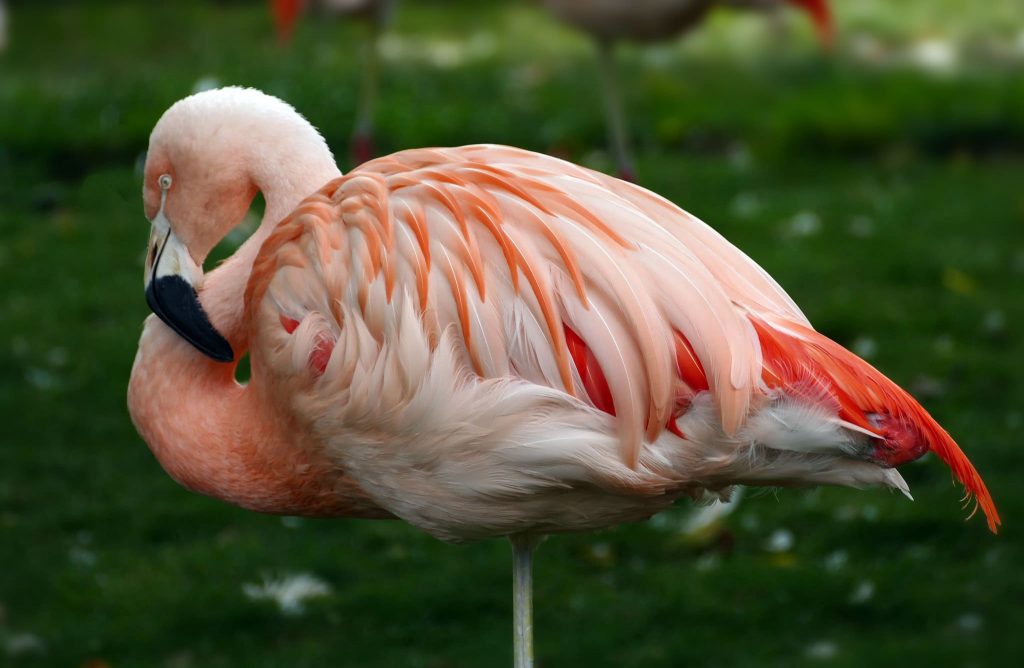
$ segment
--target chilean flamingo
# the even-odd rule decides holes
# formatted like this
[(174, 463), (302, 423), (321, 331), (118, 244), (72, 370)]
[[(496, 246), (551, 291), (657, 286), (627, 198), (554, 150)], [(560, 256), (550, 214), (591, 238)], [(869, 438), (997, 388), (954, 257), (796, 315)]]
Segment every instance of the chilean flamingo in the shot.
[(395, 0), (271, 0), (271, 10), (280, 43), (284, 46), (290, 42), (299, 16), (308, 4), (314, 9), (324, 14), (362, 18), (366, 20), (371, 34), (364, 47), (362, 78), (358, 99), (356, 118), (351, 140), (350, 156), (354, 164), (358, 165), (376, 156), (374, 141), (375, 110), (379, 84), (380, 54), (380, 40), (394, 10)]
[(827, 0), (542, 0), (549, 11), (561, 20), (589, 34), (595, 41), (598, 53), (604, 99), (608, 139), (620, 178), (635, 181), (635, 171), (624, 108), (615, 71), (614, 50), (619, 41), (660, 41), (670, 39), (699, 26), (714, 7), (723, 6), (744, 9), (771, 10), (788, 3), (810, 13), (823, 45), (830, 45), (832, 38), (831, 20)]
[[(146, 319), (131, 377), (127, 401), (137, 429), (168, 473), (188, 488), (256, 511), (310, 516), (399, 517), (445, 541), (462, 542), (507, 535), (513, 541), (517, 666), (531, 663), (531, 553), (540, 535), (588, 530), (645, 518), (704, 490), (725, 495), (731, 485), (883, 485), (910, 494), (896, 467), (931, 450), (950, 466), (996, 530), (1001, 520), (983, 481), (956, 443), (912, 397), (862, 360), (814, 330), (796, 305), (766, 272), (704, 223), (648, 190), (554, 158), (513, 148), (489, 145), (405, 151), (373, 161), (342, 177), (319, 133), (288, 105), (254, 90), (230, 88), (196, 94), (171, 106), (153, 129), (144, 174), (144, 210), (152, 225), (145, 275), (146, 298), (156, 315)], [(265, 196), (266, 213), (258, 230), (224, 264), (204, 275), (201, 265), (212, 247), (241, 220), (257, 190)], [(244, 386), (233, 379), (237, 356), (249, 351), (252, 379)]]

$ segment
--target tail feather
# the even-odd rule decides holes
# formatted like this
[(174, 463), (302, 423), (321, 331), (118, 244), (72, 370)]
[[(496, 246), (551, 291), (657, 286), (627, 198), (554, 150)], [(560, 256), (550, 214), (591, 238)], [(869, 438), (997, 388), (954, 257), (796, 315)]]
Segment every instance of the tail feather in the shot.
[(997, 533), (1001, 521), (992, 497), (980, 475), (953, 439), (913, 397), (869, 364), (841, 346), (805, 325), (775, 318), (750, 315), (763, 350), (763, 381), (771, 388), (787, 389), (804, 386), (809, 376), (827, 388), (840, 407), (840, 419), (878, 437), (874, 460), (885, 466), (895, 466), (917, 458), (930, 449), (943, 460), (966, 489), (967, 499), (972, 497), (985, 514), (990, 531)]

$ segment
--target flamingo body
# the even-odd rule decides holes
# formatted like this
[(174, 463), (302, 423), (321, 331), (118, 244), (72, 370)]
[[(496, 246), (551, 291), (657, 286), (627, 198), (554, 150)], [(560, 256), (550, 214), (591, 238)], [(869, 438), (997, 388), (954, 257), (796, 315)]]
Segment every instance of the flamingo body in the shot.
[(783, 5), (791, 5), (808, 12), (822, 40), (827, 43), (831, 38), (831, 20), (827, 0), (542, 0), (548, 10), (559, 19), (589, 34), (600, 41), (630, 40), (647, 42), (670, 39), (699, 25), (711, 10), (717, 7), (771, 11)]
[(261, 364), (280, 402), (290, 404), (301, 426), (322, 438), (324, 447), (381, 507), (445, 540), (459, 541), (514, 534), (586, 530), (645, 518), (685, 494), (722, 490), (733, 484), (881, 484), (908, 491), (893, 467), (934, 449), (976, 487), (980, 481), (953, 442), (913, 399), (860, 359), (814, 331), (786, 294), (757, 265), (699, 220), (643, 189), (547, 156), (496, 145), (407, 151), (374, 161), (331, 183), (305, 202), (270, 235), (254, 265), (246, 299)]
[[(551, 157), (498, 145), (412, 150), (371, 161), (343, 178), (317, 132), (286, 104), (254, 91), (228, 89), (198, 94), (171, 107), (154, 130), (146, 169), (145, 206), (154, 227), (147, 285), (188, 283), (199, 301), (183, 308), (203, 311), (232, 350), (250, 352), (253, 377), (245, 387), (234, 382), (232, 366), (203, 356), (202, 325), (174, 318), (169, 302), (152, 301), (162, 319), (148, 318), (128, 391), (133, 421), (168, 472), (193, 489), (263, 512), (364, 517), (397, 516), (447, 541), (467, 541), (493, 536), (587, 530), (648, 517), (684, 495), (727, 491), (732, 484), (888, 486), (908, 492), (894, 467), (932, 450), (950, 465), (996, 528), (999, 519), (983, 481), (947, 433), (905, 392), (856, 356), (814, 331), (791, 299), (762, 269), (703, 222), (647, 190)], [(204, 276), (200, 267), (207, 252), (240, 218), (257, 188), (265, 193), (267, 212), (259, 230), (223, 265)]]
[(700, 23), (718, 0), (640, 0), (636, 2), (627, 2), (620, 0), (543, 0), (544, 4), (551, 13), (561, 20), (601, 40), (611, 41), (622, 39), (641, 41), (652, 41), (668, 39)]

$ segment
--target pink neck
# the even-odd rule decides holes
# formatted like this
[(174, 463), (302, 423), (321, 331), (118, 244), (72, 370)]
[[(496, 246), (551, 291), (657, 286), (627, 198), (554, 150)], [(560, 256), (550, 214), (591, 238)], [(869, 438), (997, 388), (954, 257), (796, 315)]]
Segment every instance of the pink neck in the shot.
[(214, 326), (232, 343), (237, 363), (218, 363), (202, 355), (152, 314), (146, 321), (128, 387), (128, 405), (134, 424), (166, 471), (186, 488), (253, 510), (272, 513), (320, 516), (386, 517), (368, 499), (365, 494), (326, 459), (289, 417), (286, 407), (264, 395), (259, 378), (254, 376), (246, 386), (237, 383), (234, 376), (238, 359), (247, 351), (249, 323), (244, 319), (243, 296), (254, 259), (273, 226), (298, 204), (300, 199), (339, 174), (331, 162), (329, 169), (311, 170), (305, 179), (289, 179), (275, 183), (257, 182), (266, 196), (267, 210), (260, 228), (231, 258), (205, 276), (199, 297)]
[(200, 299), (215, 328), (227, 338), (236, 354), (236, 360), (248, 350), (248, 323), (244, 316), (244, 294), (254, 261), (263, 243), (279, 222), (283, 219), (306, 197), (340, 174), (331, 160), (316, 168), (302, 173), (298, 177), (279, 173), (259, 174), (256, 178), (256, 185), (263, 194), (266, 202), (266, 210), (260, 226), (238, 249), (235, 253), (218, 267), (206, 275), (200, 290)]

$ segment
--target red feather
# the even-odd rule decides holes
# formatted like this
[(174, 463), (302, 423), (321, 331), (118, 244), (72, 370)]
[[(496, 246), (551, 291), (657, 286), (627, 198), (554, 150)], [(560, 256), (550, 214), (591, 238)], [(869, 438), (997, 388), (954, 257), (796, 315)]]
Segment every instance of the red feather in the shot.
[(878, 434), (880, 438), (874, 454), (875, 461), (886, 466), (896, 466), (920, 457), (930, 448), (949, 466), (956, 477), (974, 497), (986, 516), (990, 530), (995, 533), (1001, 523), (995, 504), (980, 475), (952, 438), (913, 397), (869, 364), (841, 346), (807, 326), (791, 322), (770, 323), (752, 314), (750, 318), (761, 342), (763, 357), (763, 381), (770, 387), (790, 391), (806, 385), (808, 377), (816, 379), (839, 404), (842, 419)]

